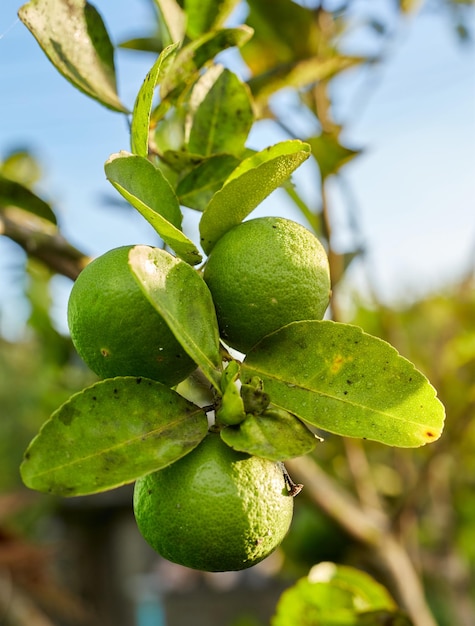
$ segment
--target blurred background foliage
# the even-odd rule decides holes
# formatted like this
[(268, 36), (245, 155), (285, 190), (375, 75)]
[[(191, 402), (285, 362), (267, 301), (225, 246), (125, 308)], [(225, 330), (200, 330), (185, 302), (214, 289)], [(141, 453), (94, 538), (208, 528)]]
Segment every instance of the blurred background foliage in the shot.
[[(129, 491), (120, 491), (112, 499), (99, 497), (95, 505), (87, 498), (70, 503), (25, 492), (17, 472), (25, 447), (48, 416), (73, 393), (94, 380), (76, 356), (68, 337), (58, 331), (51, 285), (58, 274), (73, 279), (88, 258), (64, 239), (52, 216), (56, 209), (35, 192), (42, 168), (27, 150), (19, 149), (5, 156), (0, 171), (0, 232), (11, 241), (11, 275), (31, 313), (23, 333), (15, 342), (0, 336), (0, 622), (5, 613), (5, 624), (37, 626), (80, 624), (166, 625), (180, 624), (177, 607), (186, 592), (199, 592), (201, 598), (234, 590), (242, 609), (242, 588), (251, 603), (244, 613), (213, 618), (202, 612), (203, 623), (237, 626), (256, 626), (267, 623), (268, 616), (281, 590), (322, 560), (346, 563), (369, 571), (397, 597), (400, 590), (372, 546), (344, 524), (339, 513), (331, 514), (331, 502), (319, 503), (318, 481), (299, 495), (292, 529), (275, 558), (255, 574), (217, 579), (168, 569), (138, 543), (131, 522)], [(352, 323), (390, 342), (431, 380), (447, 410), (446, 430), (439, 442), (418, 450), (403, 450), (329, 436), (314, 454), (319, 467), (343, 495), (344, 501), (357, 503), (359, 513), (381, 520), (404, 548), (423, 583), (434, 621), (418, 621), (417, 625), (468, 626), (475, 624), (475, 454), (475, 277), (473, 272), (437, 293), (397, 306), (382, 305), (374, 294), (361, 296), (345, 278), (346, 267), (356, 259), (365, 263), (360, 231), (355, 227), (354, 247), (342, 254), (332, 248), (332, 207), (326, 198), (326, 182), (359, 155), (357, 149), (347, 147), (341, 139), (344, 128), (333, 116), (332, 79), (354, 64), (375, 63), (377, 59), (345, 56), (338, 47), (351, 21), (351, 2), (312, 4), (312, 8), (301, 7), (287, 0), (279, 0), (271, 10), (264, 0), (250, 0), (249, 22), (257, 32), (243, 53), (260, 117), (270, 119), (288, 134), (309, 141), (320, 173), (311, 207), (304, 202), (297, 187), (286, 187), (289, 198), (328, 246), (335, 292), (332, 309), (333, 318)], [(296, 90), (299, 110), (311, 117), (311, 135), (303, 136), (291, 128), (293, 121), (272, 106), (271, 95), (286, 85)], [(463, 42), (472, 39), (465, 13), (474, 7), (469, 0), (441, 0), (429, 3), (447, 19)], [(122, 45), (137, 50), (159, 50), (164, 43), (163, 27), (157, 22), (156, 32)], [(394, 5), (394, 21), (420, 8), (420, 1), (402, 0)], [(366, 25), (384, 42), (395, 25), (368, 18)], [(272, 578), (275, 592), (266, 600), (266, 586)], [(168, 621), (163, 621), (163, 605), (170, 610)], [(95, 570), (96, 587), (87, 579)], [(131, 580), (140, 580), (140, 594), (136, 589)], [(215, 616), (220, 602), (213, 596)], [(256, 601), (249, 599), (257, 588)]]

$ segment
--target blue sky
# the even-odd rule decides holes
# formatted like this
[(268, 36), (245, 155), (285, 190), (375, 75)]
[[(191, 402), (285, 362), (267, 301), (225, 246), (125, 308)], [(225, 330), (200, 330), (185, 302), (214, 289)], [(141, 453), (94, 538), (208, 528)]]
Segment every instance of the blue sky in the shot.
[[(356, 74), (334, 85), (340, 96), (338, 113), (347, 123), (345, 138), (349, 146), (364, 148), (364, 153), (342, 172), (354, 200), (367, 252), (367, 261), (379, 296), (393, 303), (441, 286), (473, 267), (475, 236), (475, 45), (460, 46), (447, 20), (425, 11), (397, 31), (385, 62), (372, 76)], [(104, 206), (103, 195), (115, 193), (104, 178), (103, 165), (109, 154), (129, 147), (128, 130), (123, 116), (108, 111), (74, 89), (53, 67), (42, 53), (33, 37), (15, 17), (21, 2), (2, 0), (0, 11), (0, 157), (14, 147), (28, 146), (41, 159), (46, 172), (41, 188), (56, 207), (64, 234), (76, 245), (93, 256), (120, 244), (157, 241), (151, 229), (137, 214), (114, 212)], [(94, 3), (104, 17), (114, 42), (142, 33), (148, 28), (149, 14), (146, 4), (140, 0), (99, 0)], [(14, 334), (16, 321), (27, 315), (19, 300), (20, 286), (11, 281), (12, 245), (0, 238), (0, 329)], [(130, 106), (154, 58), (120, 51), (116, 60), (121, 98)], [(343, 250), (352, 244), (345, 198), (336, 182), (330, 188), (338, 246)], [(66, 301), (71, 282), (60, 278), (56, 282), (58, 324), (64, 327)], [(277, 196), (262, 206), (258, 212), (286, 213)], [(358, 288), (364, 289), (362, 266), (356, 263), (348, 276)], [(254, 133), (254, 141), (272, 143), (283, 138)], [(305, 192), (305, 179), (309, 172), (303, 166), (295, 178)], [(361, 0), (363, 10), (369, 4)]]

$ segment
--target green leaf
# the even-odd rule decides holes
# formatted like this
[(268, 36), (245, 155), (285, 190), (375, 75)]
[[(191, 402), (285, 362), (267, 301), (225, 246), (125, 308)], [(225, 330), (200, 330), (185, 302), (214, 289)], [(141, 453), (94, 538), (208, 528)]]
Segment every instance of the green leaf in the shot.
[(356, 65), (360, 65), (368, 60), (367, 58), (354, 56), (337, 55), (326, 58), (321, 58), (317, 56), (301, 60), (292, 64), (277, 67), (271, 72), (251, 78), (248, 83), (253, 95), (255, 103), (262, 108), (273, 94), (279, 90), (286, 88), (298, 89), (319, 81), (328, 80), (337, 74)]
[(173, 171), (178, 174), (182, 174), (201, 164), (207, 158), (200, 155), (194, 154), (181, 149), (178, 150), (168, 149), (160, 154), (160, 159)]
[(203, 410), (160, 383), (145, 378), (119, 377), (99, 382), (74, 395), (54, 413), (28, 447), (21, 468), (21, 474), (25, 485), (33, 489), (62, 496), (77, 496), (105, 491), (132, 482), (143, 475), (162, 468), (181, 458), (199, 444), (206, 434), (208, 427), (207, 417)]
[(48, 203), (43, 200), (29, 189), (23, 185), (0, 174), (0, 210), (9, 206), (13, 206), (29, 212), (55, 224), (57, 224), (56, 217)]
[(364, 332), (356, 326), (328, 321), (304, 321), (290, 324), (263, 339), (247, 356), (242, 366), (242, 381), (257, 376), (262, 379), (273, 404), (285, 409), (307, 422), (324, 430), (344, 436), (368, 439), (399, 447), (417, 447), (438, 439), (443, 429), (444, 409), (433, 388), (424, 376), (389, 344)]
[(276, 144), (245, 159), (232, 173), (225, 182), (223, 186), (213, 197), (204, 212), (200, 224), (201, 244), (208, 255), (218, 239), (230, 229), (238, 224), (272, 192), (284, 183), (292, 173), (298, 167), (310, 156), (310, 146), (298, 140), (290, 140)]
[(317, 624), (328, 626), (377, 626), (384, 623), (394, 626), (411, 626), (410, 621), (400, 613), (388, 591), (381, 585), (366, 573), (347, 566), (342, 566), (327, 562), (322, 562), (310, 570), (308, 577), (301, 578), (295, 584), (284, 591), (277, 605), (276, 612), (271, 621), (271, 626), (313, 626)]
[(0, 165), (0, 171), (5, 178), (12, 180), (23, 185), (29, 189), (41, 179), (42, 171), (40, 164), (32, 154), (26, 150), (19, 150), (10, 153)]
[(200, 274), (187, 264), (160, 249), (146, 246), (136, 246), (129, 252), (129, 264), (146, 297), (164, 319), (186, 352), (201, 369), (203, 373), (219, 392), (219, 384), (221, 364), (219, 349), (219, 334), (215, 310), (211, 295)]
[(221, 437), (228, 445), (236, 450), (249, 453), (249, 454), (276, 461), (282, 461), (309, 453), (315, 448), (317, 441), (316, 436), (297, 418), (288, 412), (281, 409), (275, 409), (269, 408), (259, 415), (248, 414), (244, 420), (236, 426), (230, 426), (220, 431)]
[[(325, 80), (350, 67), (362, 63), (365, 59), (339, 54), (332, 42), (332, 33), (327, 32), (335, 21), (335, 17), (320, 7), (318, 10), (304, 7), (291, 0), (274, 0), (270, 12), (267, 0), (251, 0), (250, 11), (247, 22), (255, 31), (255, 35), (242, 49), (241, 54), (253, 74), (248, 83), (251, 88), (259, 114), (264, 114), (269, 97), (277, 91), (287, 87), (297, 89), (321, 80)], [(320, 24), (322, 17), (327, 17), (327, 27), (322, 31)]]
[(186, 20), (186, 15), (176, 0), (154, 0), (170, 38), (172, 42), (179, 42), (183, 40), (185, 34)]
[(318, 164), (323, 181), (330, 175), (337, 173), (342, 167), (356, 156), (362, 152), (348, 148), (342, 145), (339, 140), (338, 135), (324, 132), (318, 136), (307, 139), (312, 149), (312, 153)]
[(296, 59), (308, 58), (317, 52), (322, 39), (314, 11), (290, 0), (272, 0), (272, 11), (269, 11), (268, 0), (250, 0), (249, 5), (250, 10), (246, 23), (255, 30), (255, 35), (242, 49), (242, 56), (254, 75), (261, 74), (271, 71), (280, 65), (293, 63)]
[(159, 55), (165, 47), (161, 38), (157, 36), (152, 36), (148, 37), (138, 37), (122, 41), (116, 45), (123, 49), (140, 51), (147, 52), (153, 52)]
[(174, 57), (178, 44), (172, 44), (163, 50), (148, 73), (137, 95), (134, 106), (131, 123), (131, 148), (132, 152), (145, 158), (148, 154), (149, 133), (151, 113), (154, 91), (161, 77), (166, 71), (167, 67)]
[(219, 65), (215, 65), (204, 74), (197, 82), (193, 88), (189, 104), (189, 114), (187, 120), (186, 134), (189, 151), (206, 156), (218, 153), (226, 153), (240, 156), (244, 150), (245, 144), (254, 119), (249, 89), (233, 72)]
[(236, 28), (224, 29), (205, 34), (182, 48), (169, 69), (160, 86), (160, 95), (162, 99), (169, 97), (175, 97), (198, 78), (200, 69), (209, 61), (214, 58), (217, 54), (230, 47), (243, 45), (252, 35), (252, 30), (245, 26)]
[(161, 171), (145, 158), (137, 155), (132, 155), (126, 152), (111, 155), (105, 165), (106, 176), (111, 183), (126, 200), (130, 202), (153, 227), (163, 240), (177, 255), (188, 263), (195, 265), (201, 261), (201, 256), (194, 243), (184, 235), (181, 229), (182, 215), (178, 200), (172, 187)]
[(84, 0), (32, 0), (20, 8), (18, 15), (37, 40), (42, 49), (61, 74), (83, 93), (95, 99), (108, 108), (121, 112), (128, 112), (117, 95), (113, 47), (102, 19), (96, 9)]
[(195, 210), (204, 211), (214, 194), (222, 187), (224, 182), (239, 163), (239, 159), (235, 156), (224, 154), (219, 154), (207, 158), (194, 168), (180, 180), (176, 188), (176, 192), (182, 205), (186, 206)]
[(240, 0), (184, 0), (184, 4), (187, 20), (186, 33), (192, 39), (213, 30), (219, 29)]

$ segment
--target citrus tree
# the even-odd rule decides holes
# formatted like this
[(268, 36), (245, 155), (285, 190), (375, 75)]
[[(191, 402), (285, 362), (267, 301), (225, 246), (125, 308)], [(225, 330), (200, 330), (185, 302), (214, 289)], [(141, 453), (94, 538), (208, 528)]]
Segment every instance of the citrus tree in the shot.
[[(269, 555), (282, 541), (292, 520), (293, 499), (301, 489), (285, 467), (306, 473), (304, 460), (324, 446), (326, 434), (401, 448), (417, 448), (436, 441), (442, 434), (445, 410), (429, 380), (388, 342), (340, 319), (334, 294), (349, 259), (334, 252), (327, 205), (316, 211), (308, 207), (288, 180), (310, 158), (318, 164), (323, 182), (358, 153), (340, 143), (341, 128), (332, 121), (328, 88), (332, 77), (369, 59), (342, 54), (337, 45), (343, 21), (320, 7), (311, 10), (286, 0), (273, 3), (251, 0), (246, 24), (226, 25), (237, 2), (155, 2), (159, 18), (156, 37), (125, 43), (128, 48), (155, 50), (157, 56), (131, 106), (121, 103), (116, 89), (114, 53), (104, 22), (93, 6), (82, 1), (38, 0), (25, 4), (18, 14), (57, 69), (79, 90), (130, 121), (130, 145), (105, 159), (104, 172), (112, 187), (157, 231), (164, 248), (135, 244), (111, 250), (92, 262), (58, 236), (54, 211), (27, 185), (1, 174), (2, 204), (26, 210), (46, 228), (33, 253), (55, 270), (76, 279), (69, 301), (68, 322), (76, 351), (100, 379), (76, 393), (57, 408), (28, 446), (20, 469), (24, 483), (33, 490), (68, 497), (99, 493), (135, 482), (134, 512), (143, 537), (165, 558), (200, 570), (219, 571), (248, 568)], [(314, 623), (380, 624), (382, 619), (411, 624), (383, 587), (362, 572), (326, 563), (283, 598), (274, 624), (295, 624), (309, 609), (307, 586), (313, 591)], [(247, 145), (254, 124), (267, 116), (284, 128), (289, 125), (272, 112), (270, 97), (286, 86), (300, 96), (300, 106), (321, 122), (320, 135), (287, 139), (256, 152)], [(420, 595), (419, 584), (408, 559), (383, 527), (356, 518), (346, 521), (381, 549), (388, 548), (388, 560), (416, 585), (416, 598), (400, 590), (413, 623), (424, 626), (434, 623)], [(255, 218), (251, 213), (274, 191), (283, 186), (309, 228), (282, 217)], [(228, 48), (238, 48), (251, 74), (247, 81), (215, 58)], [(193, 239), (181, 227), (186, 210), (199, 213), (199, 238)], [(6, 234), (21, 243), (22, 235), (6, 217)]]

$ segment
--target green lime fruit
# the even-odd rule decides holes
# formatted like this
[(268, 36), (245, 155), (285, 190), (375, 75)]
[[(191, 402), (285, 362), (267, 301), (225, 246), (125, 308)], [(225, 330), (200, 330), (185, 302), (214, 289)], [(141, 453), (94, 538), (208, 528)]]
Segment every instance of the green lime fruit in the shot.
[[(68, 304), (68, 323), (72, 340), (77, 352), (89, 367), (100, 377), (130, 376), (147, 377), (170, 386), (174, 385), (186, 378), (197, 367), (179, 343), (165, 321), (147, 299), (134, 276), (128, 264), (129, 251), (135, 246), (123, 246), (109, 251), (94, 260), (84, 268), (73, 285)], [(166, 251), (159, 251), (170, 257)]]
[(142, 535), (155, 551), (170, 561), (195, 569), (212, 572), (239, 570), (253, 566), (264, 559), (278, 547), (289, 529), (293, 513), (293, 499), (286, 486), (281, 465), (275, 462), (235, 451), (226, 445), (217, 433), (208, 433), (204, 440), (189, 454), (166, 468), (140, 478), (136, 483), (134, 493), (134, 511), (138, 527)]
[(228, 345), (245, 353), (267, 335), (292, 322), (300, 320), (321, 320), (328, 306), (331, 291), (328, 258), (320, 241), (305, 227), (291, 220), (273, 217), (264, 217), (247, 221), (233, 228), (220, 238), (210, 253), (204, 270), (203, 277), (211, 292), (215, 305), (221, 336)]

